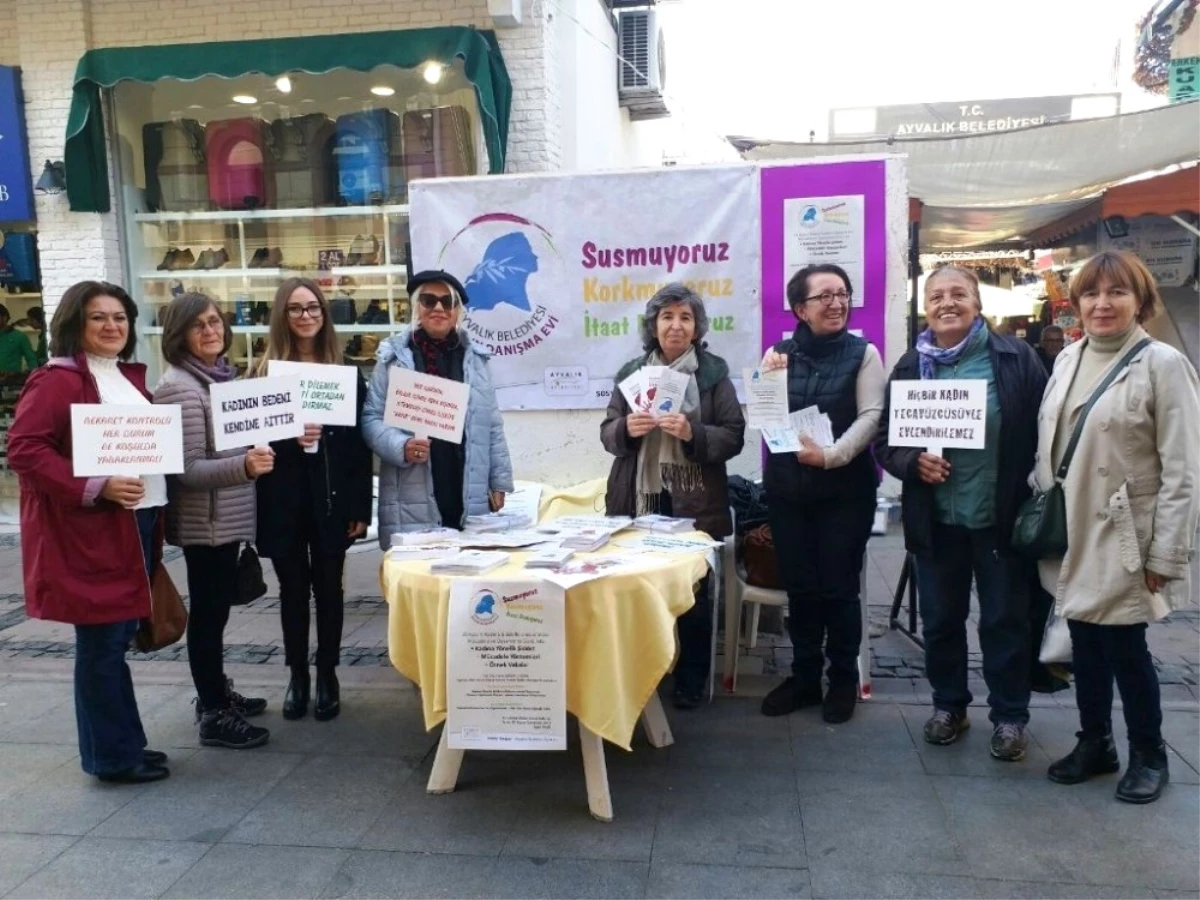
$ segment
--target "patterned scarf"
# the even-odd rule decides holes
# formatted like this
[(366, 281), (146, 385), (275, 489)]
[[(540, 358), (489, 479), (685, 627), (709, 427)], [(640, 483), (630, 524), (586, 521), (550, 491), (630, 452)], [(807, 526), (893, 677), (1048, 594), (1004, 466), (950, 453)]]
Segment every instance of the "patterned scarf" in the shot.
[(202, 380), (218, 383), (233, 381), (237, 375), (237, 369), (224, 357), (219, 357), (211, 367), (194, 356), (187, 354), (181, 361), (181, 368), (191, 372)]
[[(686, 459), (680, 440), (656, 428), (643, 437), (638, 453), (636, 483), (638, 515), (657, 512), (659, 508), (659, 496), (665, 487), (675, 500), (676, 491), (687, 494), (703, 491), (705, 486), (702, 471), (699, 465)], [(672, 370), (690, 375), (680, 412), (686, 416), (700, 407), (699, 392), (695, 374), (700, 364), (694, 345), (669, 365), (658, 352), (650, 352), (643, 365), (667, 366)]]
[(430, 336), (422, 329), (419, 328), (412, 332), (412, 342), (414, 346), (422, 356), (424, 363), (424, 370), (427, 374), (444, 376), (445, 372), (439, 366), (439, 360), (444, 359), (450, 351), (459, 348), (459, 338), (457, 330), (452, 330), (444, 339), (435, 339)]
[(960, 359), (986, 324), (983, 317), (979, 316), (972, 325), (968, 333), (960, 343), (951, 348), (942, 348), (936, 345), (932, 330), (928, 328), (918, 336), (916, 346), (919, 356), (919, 370), (921, 380), (931, 380), (936, 378), (936, 365), (951, 366), (957, 364)]

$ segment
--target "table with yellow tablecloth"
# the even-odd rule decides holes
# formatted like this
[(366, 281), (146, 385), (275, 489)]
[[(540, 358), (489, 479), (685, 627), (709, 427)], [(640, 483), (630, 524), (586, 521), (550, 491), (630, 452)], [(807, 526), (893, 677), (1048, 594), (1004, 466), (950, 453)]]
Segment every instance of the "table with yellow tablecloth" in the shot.
[[(676, 656), (675, 620), (694, 604), (693, 588), (709, 571), (704, 551), (677, 555), (644, 554), (637, 570), (622, 569), (566, 590), (566, 708), (592, 733), (627, 750), (639, 718)], [(385, 558), (381, 575), (383, 592), (389, 606), (388, 645), (392, 665), (420, 687), (426, 728), (431, 729), (446, 719), (446, 648), (448, 608), (452, 576), (430, 574), (428, 561), (398, 562)], [(509, 563), (486, 574), (494, 582), (536, 579), (537, 572), (523, 568), (527, 552), (513, 552)], [(621, 545), (641, 537), (637, 532), (619, 534), (596, 554), (577, 554), (576, 560), (620, 551)], [(700, 533), (680, 536), (708, 539)]]

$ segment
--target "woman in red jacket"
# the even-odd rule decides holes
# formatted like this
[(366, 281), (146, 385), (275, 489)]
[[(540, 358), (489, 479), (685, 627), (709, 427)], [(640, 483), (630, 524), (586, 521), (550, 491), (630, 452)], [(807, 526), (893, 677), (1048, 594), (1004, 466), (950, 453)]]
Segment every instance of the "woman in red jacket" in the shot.
[(20, 477), (22, 554), (27, 614), (31, 617), (74, 624), (76, 629), (75, 700), (81, 767), (104, 782), (139, 783), (167, 778), (166, 754), (147, 749), (125, 653), (141, 619), (150, 615), (149, 573), (160, 559), (163, 537), (160, 511), (167, 501), (164, 476), (79, 478), (72, 473), (71, 404), (150, 405), (143, 366), (126, 362), (134, 353), (136, 306), (124, 289), (103, 282), (85, 281), (68, 288), (51, 322), (51, 360), (31, 374), (19, 400), (9, 434), (8, 463)]

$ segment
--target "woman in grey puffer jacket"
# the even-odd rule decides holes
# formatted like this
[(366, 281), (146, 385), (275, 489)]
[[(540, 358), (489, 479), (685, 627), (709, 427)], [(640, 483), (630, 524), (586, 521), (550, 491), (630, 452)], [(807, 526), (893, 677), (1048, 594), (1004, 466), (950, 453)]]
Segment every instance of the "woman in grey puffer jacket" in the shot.
[[(469, 341), (465, 333), (456, 327), (467, 299), (459, 281), (443, 271), (427, 271), (416, 274), (408, 283), (408, 292), (420, 317), (416, 328), (407, 328), (381, 345), (362, 415), (362, 428), (367, 444), (381, 459), (378, 496), (379, 542), (386, 551), (394, 533), (444, 526), (461, 529), (467, 515), (480, 515), (503, 506), (505, 493), (513, 491), (512, 468), (501, 417), (486, 364), (488, 355)], [(418, 439), (411, 432), (383, 424), (390, 369), (393, 365), (462, 382), (470, 387), (462, 444)]]
[(184, 549), (190, 607), (187, 637), (189, 664), (197, 692), (196, 709), (201, 744), (239, 749), (260, 746), (268, 741), (269, 730), (252, 726), (243, 717), (262, 713), (266, 707), (265, 699), (244, 697), (234, 691), (223, 670), (223, 633), (229, 617), (231, 599), (236, 595), (240, 543), (255, 540), (255, 478), (273, 469), (273, 451), (269, 448), (217, 452), (214, 448), (210, 393), (212, 383), (232, 380), (237, 373), (225, 357), (233, 335), (213, 300), (202, 293), (187, 293), (171, 301), (162, 313), (162, 351), (169, 365), (155, 392), (155, 404), (179, 404), (182, 412), (184, 473), (168, 477), (167, 541)]

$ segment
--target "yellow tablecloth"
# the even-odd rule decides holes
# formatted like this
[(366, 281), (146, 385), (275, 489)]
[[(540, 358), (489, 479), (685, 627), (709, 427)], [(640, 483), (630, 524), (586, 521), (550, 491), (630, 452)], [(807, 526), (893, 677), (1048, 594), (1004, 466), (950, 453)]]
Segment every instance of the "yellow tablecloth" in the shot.
[[(676, 654), (675, 619), (694, 605), (693, 586), (708, 572), (704, 552), (681, 555), (646, 555), (646, 569), (612, 574), (571, 588), (566, 592), (566, 708), (593, 732), (627, 751), (641, 711), (673, 663)], [(421, 688), (425, 725), (430, 730), (447, 717), (445, 648), (451, 576), (430, 575), (428, 561), (396, 563), (385, 556), (381, 571), (382, 592), (389, 605), (388, 645), (392, 665)], [(527, 553), (514, 552), (508, 564), (487, 574), (491, 581), (525, 580), (537, 575), (522, 567)], [(602, 556), (639, 535), (619, 535), (599, 553), (580, 556)]]

